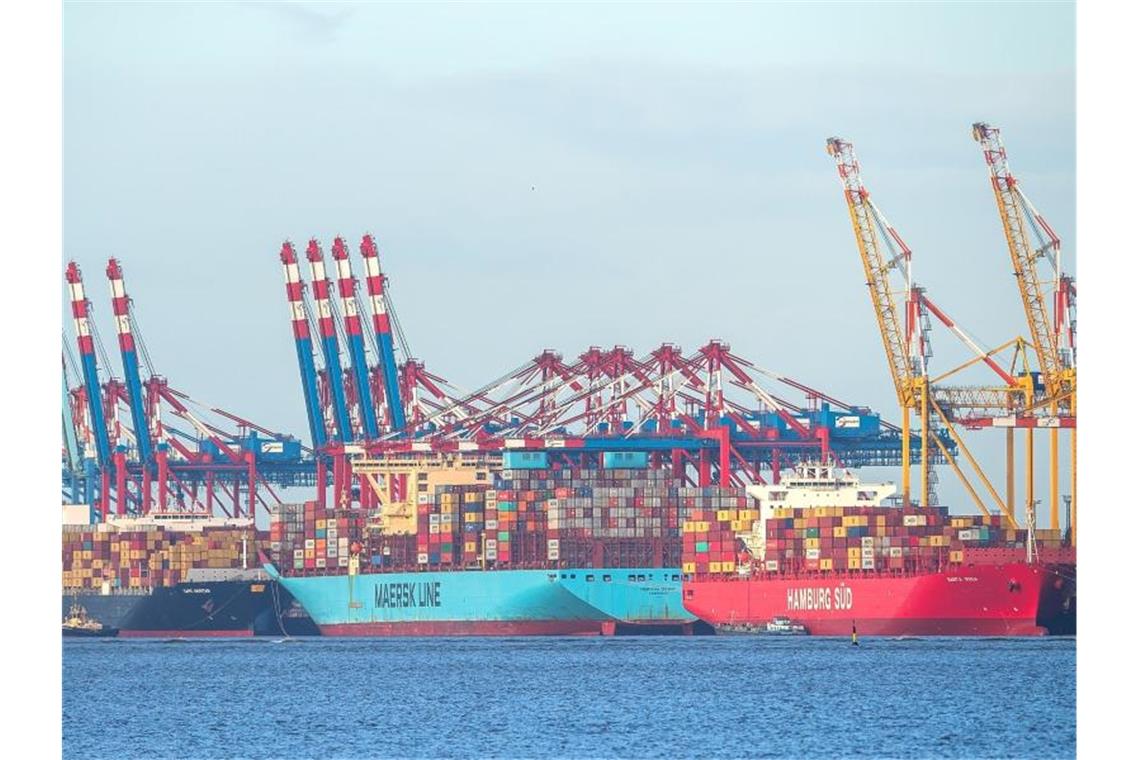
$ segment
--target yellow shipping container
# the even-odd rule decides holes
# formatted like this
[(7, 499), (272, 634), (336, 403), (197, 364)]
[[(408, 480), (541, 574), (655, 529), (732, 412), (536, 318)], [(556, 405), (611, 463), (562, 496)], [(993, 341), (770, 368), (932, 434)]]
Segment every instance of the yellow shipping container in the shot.
[(833, 570), (833, 559), (830, 558), (820, 559), (820, 570)]
[(842, 526), (833, 526), (833, 538), (845, 538), (847, 534), (846, 527)]
[(858, 526), (858, 516), (842, 516), (842, 527), (853, 527)]
[(735, 572), (736, 567), (734, 562), (721, 562), (721, 573), (730, 573)]
[(796, 518), (793, 523), (793, 527), (797, 530), (803, 530), (806, 526), (806, 519), (802, 518)]
[(733, 510), (719, 510), (716, 512), (716, 516), (717, 521), (722, 522), (730, 521), (734, 519)]
[(682, 568), (683, 572), (691, 574), (696, 572), (696, 567), (695, 563), (690, 562), (688, 563), (683, 563)]
[(804, 538), (804, 544), (805, 548), (814, 549), (820, 548), (820, 538)]
[(317, 519), (315, 522), (315, 529), (321, 530), (326, 528), (326, 519)]
[(717, 573), (721, 572), (721, 562), (709, 562), (709, 572), (713, 573)]
[(856, 569), (856, 570), (861, 568), (861, 558), (854, 558), (848, 557), (847, 570)]
[(861, 549), (858, 547), (848, 548), (848, 558), (851, 559), (853, 558), (858, 559), (861, 557)]
[(950, 562), (961, 563), (963, 560), (964, 551), (951, 551), (949, 556)]

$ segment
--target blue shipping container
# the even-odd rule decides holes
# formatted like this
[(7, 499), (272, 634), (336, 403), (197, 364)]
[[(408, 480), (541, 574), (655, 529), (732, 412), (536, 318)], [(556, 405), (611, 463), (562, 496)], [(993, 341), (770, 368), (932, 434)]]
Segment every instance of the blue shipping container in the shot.
[(522, 451), (509, 451), (503, 453), (503, 469), (546, 469), (548, 465), (548, 457), (546, 452)]
[(643, 469), (648, 467), (648, 452), (603, 452), (603, 467), (610, 469)]

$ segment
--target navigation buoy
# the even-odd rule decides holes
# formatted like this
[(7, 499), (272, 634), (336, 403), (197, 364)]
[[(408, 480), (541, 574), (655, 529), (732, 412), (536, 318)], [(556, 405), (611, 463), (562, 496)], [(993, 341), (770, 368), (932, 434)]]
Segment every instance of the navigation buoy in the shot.
[(858, 639), (857, 635), (856, 626), (853, 621), (851, 639), (851, 644), (854, 646), (858, 646)]

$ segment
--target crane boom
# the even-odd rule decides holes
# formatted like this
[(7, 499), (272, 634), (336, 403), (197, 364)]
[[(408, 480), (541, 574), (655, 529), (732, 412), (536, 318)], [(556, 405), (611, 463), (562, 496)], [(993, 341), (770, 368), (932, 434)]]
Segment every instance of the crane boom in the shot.
[[(1006, 151), (998, 128), (980, 122), (973, 125), (973, 137), (980, 144), (991, 175), (991, 181), (1025, 313), (1031, 340), (1042, 372), (1042, 381), (1049, 397), (1057, 398), (1071, 390), (1067, 377), (1067, 361), (1061, 350), (1057, 327), (1050, 315), (1043, 284), (1037, 270), (1037, 259), (1048, 257), (1055, 272), (1054, 302), (1058, 300), (1062, 279), (1060, 264), (1061, 241), (1024, 195), (1016, 178), (1010, 170)], [(1035, 249), (1029, 240), (1029, 228), (1035, 232), (1043, 244)], [(1066, 277), (1064, 295), (1068, 296), (1068, 281)]]
[(360, 317), (357, 308), (356, 280), (352, 272), (348, 249), (341, 237), (336, 237), (332, 246), (332, 253), (337, 270), (338, 282), (338, 295), (343, 317), (361, 420), (365, 436), (369, 441), (380, 437), (369, 382), (369, 372)]
[(98, 462), (101, 468), (109, 468), (111, 464), (111, 449), (99, 382), (93, 330), (93, 326), (90, 321), (90, 303), (86, 297), (80, 269), (75, 262), (69, 262), (66, 272), (66, 277), (69, 287), (77, 341), (80, 352), (81, 364), (94, 437)]
[[(910, 250), (874, 206), (861, 178), (860, 167), (850, 142), (834, 137), (827, 140), (828, 152), (836, 161), (874, 309), (894, 385), (900, 406), (910, 410), (916, 406), (914, 368), (889, 281), (889, 270), (903, 261), (909, 269)], [(875, 226), (882, 226), (900, 248), (900, 253), (889, 260), (884, 257)]]
[(130, 300), (125, 290), (122, 269), (116, 258), (109, 258), (106, 273), (110, 283), (113, 310), (118, 336), (129, 405), (140, 463), (150, 464), (152, 456), (152, 445), (149, 434), (149, 425), (145, 409), (139, 367), (139, 360), (135, 342), (130, 311)]

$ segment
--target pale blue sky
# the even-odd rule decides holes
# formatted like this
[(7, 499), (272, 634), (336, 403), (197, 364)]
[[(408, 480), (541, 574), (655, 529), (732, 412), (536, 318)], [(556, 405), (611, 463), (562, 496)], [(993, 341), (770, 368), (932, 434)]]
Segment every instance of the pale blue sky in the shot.
[[(823, 150), (828, 135), (853, 140), (875, 199), (916, 252), (916, 275), (945, 307), (991, 345), (1025, 329), (996, 212), (970, 123), (984, 119), (1003, 128), (1013, 164), (1030, 196), (1065, 240), (1071, 271), (1075, 247), (1075, 15), (1072, 3), (648, 5), (438, 5), (199, 3), (65, 3), (65, 255), (83, 266), (105, 343), (114, 337), (102, 268), (108, 255), (120, 256), (142, 329), (158, 368), (180, 389), (298, 435), (305, 425), (277, 251), (283, 238), (378, 235), (396, 306), (415, 353), (434, 371), (466, 387), (475, 387), (549, 346), (573, 356), (589, 345), (630, 344), (639, 354), (668, 339), (692, 350), (712, 336), (727, 339), (737, 353), (849, 400), (897, 414), (833, 162)], [(937, 335), (945, 367), (961, 356), (948, 336)], [(1000, 441), (983, 437), (976, 444), (992, 462)]]

